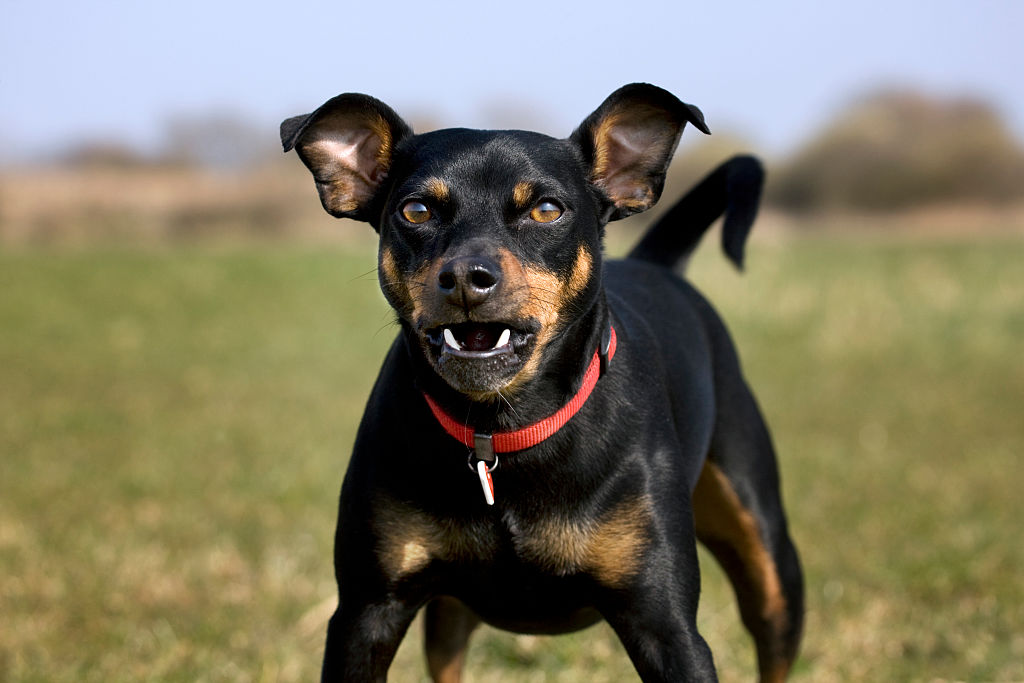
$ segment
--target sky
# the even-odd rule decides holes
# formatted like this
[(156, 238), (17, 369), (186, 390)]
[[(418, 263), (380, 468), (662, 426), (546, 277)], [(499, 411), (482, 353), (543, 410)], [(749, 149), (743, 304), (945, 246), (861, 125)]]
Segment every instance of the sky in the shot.
[(86, 140), (116, 140), (150, 149), (160, 144), (169, 119), (215, 114), (237, 116), (276, 139), (278, 122), (288, 116), (307, 112), (340, 92), (364, 92), (384, 100), (408, 119), (428, 119), (447, 126), (538, 128), (557, 137), (566, 135), (613, 90), (630, 81), (659, 84), (702, 109), (713, 131), (728, 131), (768, 153), (789, 152), (855, 99), (880, 88), (911, 87), (932, 95), (981, 97), (994, 105), (1020, 139), (1024, 136), (1024, 3), (1017, 0), (900, 1), (650, 2), (643, 0), (564, 2), (553, 0), (477, 1), (261, 2), (170, 1), (86, 2), (79, 0), (0, 0), (0, 158), (32, 159)]

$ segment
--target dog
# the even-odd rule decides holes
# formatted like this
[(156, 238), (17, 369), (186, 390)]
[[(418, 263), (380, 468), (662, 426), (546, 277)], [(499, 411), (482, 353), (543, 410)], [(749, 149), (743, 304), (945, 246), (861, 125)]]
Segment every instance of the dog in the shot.
[(783, 512), (773, 445), (725, 327), (707, 301), (672, 269), (685, 262), (710, 223), (724, 213), (723, 242), (727, 256), (742, 269), (745, 240), (757, 211), (764, 172), (754, 157), (737, 157), (719, 167), (653, 225), (625, 260), (602, 259), (605, 224), (648, 209), (661, 197), (667, 168), (687, 122), (709, 134), (700, 109), (653, 85), (632, 83), (614, 92), (565, 140), (534, 132), (452, 129), (416, 134), (389, 106), (365, 94), (340, 94), (311, 113), (281, 123), (284, 152), (294, 149), (311, 173), (326, 212), (369, 223), (379, 233), (379, 284), (400, 326), (368, 401), (341, 490), (335, 548), (339, 604), (328, 625), (322, 674), (323, 681), (383, 681), (400, 642), (417, 612), (425, 606), (425, 654), (433, 681), (459, 682), (468, 640), (479, 621), (519, 633), (550, 634), (579, 630), (603, 619), (610, 623), (643, 681), (716, 680), (711, 651), (695, 626), (700, 583), (696, 544), (700, 540), (721, 564), (734, 588), (743, 622), (754, 640), (761, 681), (782, 681), (796, 658), (803, 620), (803, 576)]

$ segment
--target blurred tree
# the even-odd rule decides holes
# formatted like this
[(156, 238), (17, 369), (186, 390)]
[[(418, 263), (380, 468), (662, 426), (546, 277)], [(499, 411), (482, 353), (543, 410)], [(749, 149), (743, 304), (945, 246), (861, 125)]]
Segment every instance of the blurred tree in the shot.
[(793, 210), (847, 209), (886, 210), (920, 205), (962, 201), (1000, 203), (1024, 199), (1024, 151), (996, 112), (987, 104), (971, 99), (942, 100), (902, 90), (874, 94), (844, 114), (769, 176), (767, 199), (782, 208)]
[(71, 167), (89, 169), (99, 168), (122, 169), (128, 169), (144, 166), (150, 162), (139, 150), (123, 142), (115, 141), (90, 140), (82, 142), (63, 151), (58, 155), (57, 161)]
[(241, 116), (227, 113), (210, 113), (175, 117), (166, 124), (164, 159), (172, 163), (220, 168), (241, 168), (278, 156), (280, 152), (277, 127), (257, 125)]

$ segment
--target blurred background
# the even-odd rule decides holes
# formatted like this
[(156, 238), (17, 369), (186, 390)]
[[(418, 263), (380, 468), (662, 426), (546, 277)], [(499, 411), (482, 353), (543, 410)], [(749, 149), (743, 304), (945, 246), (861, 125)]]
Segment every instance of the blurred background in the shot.
[[(731, 153), (755, 152), (769, 168), (765, 200), (742, 277), (727, 267), (711, 235), (689, 271), (729, 323), (777, 441), (791, 523), (808, 575), (808, 626), (795, 680), (1024, 681), (1024, 533), (1021, 528), (1024, 373), (1024, 89), (1023, 6), (1016, 2), (706, 3), (324, 3), (273, 5), (260, 2), (40, 3), (4, 0), (0, 48), (0, 680), (293, 681), (315, 679), (334, 595), (331, 548), (337, 492), (362, 407), (396, 326), (376, 286), (373, 230), (325, 215), (302, 163), (280, 152), (277, 124), (343, 91), (368, 92), (393, 106), (418, 132), (444, 127), (526, 128), (564, 137), (615, 88), (632, 81), (654, 82), (702, 108), (714, 135), (686, 130), (661, 206), (610, 230), (607, 251), (621, 255), (650, 218)], [(481, 629), (469, 653), (469, 681), (636, 681), (612, 632), (598, 627), (576, 637), (534, 638)], [(755, 660), (720, 570), (702, 553), (704, 584), (700, 621), (725, 681), (752, 680)], [(424, 680), (417, 625), (398, 654), (391, 680)]]

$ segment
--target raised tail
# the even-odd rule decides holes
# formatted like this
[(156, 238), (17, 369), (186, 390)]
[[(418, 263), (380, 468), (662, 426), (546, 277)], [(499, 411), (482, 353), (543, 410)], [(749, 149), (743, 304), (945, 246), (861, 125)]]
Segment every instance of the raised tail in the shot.
[(654, 223), (627, 257), (682, 270), (706, 230), (720, 215), (725, 214), (722, 235), (722, 249), (739, 270), (743, 268), (745, 242), (757, 214), (764, 178), (763, 168), (759, 160), (752, 156), (741, 155), (729, 159), (709, 174)]

